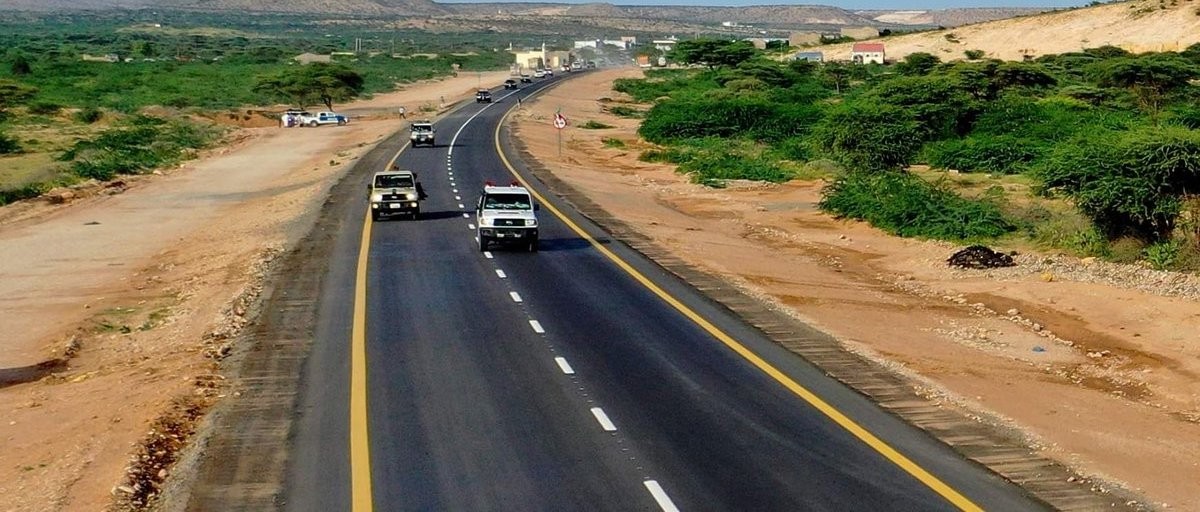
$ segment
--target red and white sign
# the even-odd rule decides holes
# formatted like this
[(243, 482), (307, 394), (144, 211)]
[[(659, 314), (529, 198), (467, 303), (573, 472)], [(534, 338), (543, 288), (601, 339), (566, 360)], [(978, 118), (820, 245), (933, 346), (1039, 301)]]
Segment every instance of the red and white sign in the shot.
[(554, 126), (559, 129), (565, 128), (567, 124), (567, 121), (565, 117), (558, 113), (555, 113)]

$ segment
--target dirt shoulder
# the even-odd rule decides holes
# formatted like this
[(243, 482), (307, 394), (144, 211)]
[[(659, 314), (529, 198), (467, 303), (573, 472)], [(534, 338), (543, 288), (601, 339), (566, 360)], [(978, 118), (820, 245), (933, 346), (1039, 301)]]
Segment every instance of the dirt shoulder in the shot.
[(186, 398), (208, 404), (222, 397), (225, 389), (219, 357), (230, 349), (225, 344), (242, 328), (271, 262), (307, 231), (330, 188), (358, 157), (403, 126), (396, 109), (404, 105), (412, 117), (433, 117), (445, 107), (471, 96), (477, 85), (496, 86), (503, 80), (503, 72), (406, 85), (403, 89), (343, 108), (357, 113), (349, 126), (310, 129), (242, 128), (235, 133), (230, 144), (158, 175), (131, 177), (115, 185), (93, 189), (65, 205), (33, 200), (0, 209), (0, 331), (5, 334), (0, 343), (0, 478), (1, 511), (102, 510), (110, 504), (113, 495), (131, 492), (119, 487), (131, 454), (154, 420)]
[[(835, 220), (816, 209), (822, 183), (796, 182), (780, 185), (735, 183), (723, 190), (693, 185), (667, 165), (640, 162), (637, 157), (648, 145), (636, 137), (637, 121), (610, 115), (605, 108), (624, 99), (610, 88), (613, 78), (641, 76), (639, 69), (592, 72), (529, 101), (512, 120), (515, 135), (541, 165), (609, 213), (680, 260), (836, 337), (848, 349), (906, 375), (915, 391), (942, 407), (958, 408), (1001, 429), (1020, 429), (1033, 452), (1060, 461), (1088, 477), (1070, 483), (1099, 489), (1116, 484), (1148, 497), (1153, 508), (1200, 509), (1200, 394), (1200, 307), (1200, 278), (1050, 254), (1023, 254), (1013, 269), (969, 271), (949, 269), (944, 260), (957, 248), (948, 244), (894, 238), (861, 223)], [(564, 155), (557, 158), (552, 114), (560, 107), (573, 124), (564, 131)], [(615, 128), (595, 130), (575, 128), (591, 119)]]

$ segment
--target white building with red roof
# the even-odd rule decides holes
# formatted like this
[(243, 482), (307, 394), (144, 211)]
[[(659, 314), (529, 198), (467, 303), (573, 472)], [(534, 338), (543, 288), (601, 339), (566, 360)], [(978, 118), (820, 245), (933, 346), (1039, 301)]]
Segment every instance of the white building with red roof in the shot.
[(885, 58), (884, 43), (855, 43), (852, 48), (851, 59), (854, 63), (865, 64), (869, 63), (884, 64)]

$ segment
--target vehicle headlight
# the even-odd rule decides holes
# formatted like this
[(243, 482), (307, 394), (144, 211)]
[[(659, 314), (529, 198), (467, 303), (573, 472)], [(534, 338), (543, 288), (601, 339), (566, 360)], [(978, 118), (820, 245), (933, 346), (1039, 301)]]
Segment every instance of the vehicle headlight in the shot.
[(413, 193), (407, 193), (406, 196), (407, 200), (416, 200), (417, 198), (417, 194)]
[(371, 201), (374, 202), (379, 202), (383, 201), (383, 194), (373, 194), (371, 197)]
[(492, 224), (492, 219), (486, 218), (480, 218), (478, 221), (479, 226), (482, 227), (490, 227)]
[(536, 219), (528, 219), (525, 221), (525, 225), (529, 227), (536, 227), (538, 224)]

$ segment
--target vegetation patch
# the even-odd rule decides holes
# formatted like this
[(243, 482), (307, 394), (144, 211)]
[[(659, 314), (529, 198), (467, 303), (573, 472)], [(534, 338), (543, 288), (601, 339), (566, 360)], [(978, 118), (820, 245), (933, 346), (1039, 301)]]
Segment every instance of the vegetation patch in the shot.
[(1014, 227), (1003, 215), (998, 206), (986, 201), (969, 199), (959, 196), (942, 184), (932, 184), (905, 172), (849, 172), (838, 177), (824, 191), (819, 207), (839, 217), (863, 220), (890, 233), (902, 236), (964, 241), (992, 239), (1012, 231)]
[(1018, 62), (989, 59), (979, 50), (966, 50), (967, 61), (944, 62), (936, 55), (917, 52), (890, 66), (775, 61), (737, 41), (691, 40), (665, 55), (668, 60), (693, 67), (648, 71), (644, 79), (621, 79), (613, 86), (647, 108), (638, 134), (660, 147), (641, 153), (643, 161), (671, 163), (698, 182), (720, 187), (728, 179), (781, 180), (837, 175), (821, 206), (835, 215), (865, 220), (898, 235), (964, 240), (1021, 242), (1118, 260), (1140, 259), (1153, 265), (1180, 268), (1200, 265), (1200, 216), (1186, 205), (1200, 203), (1200, 108), (1200, 43), (1179, 52), (1132, 53), (1117, 47), (1105, 46)]
[(579, 125), (580, 128), (585, 129), (609, 129), (614, 127), (594, 120), (587, 120), (587, 121)]
[(118, 126), (105, 131), (95, 138), (78, 142), (61, 156), (61, 160), (70, 162), (71, 172), (81, 178), (108, 181), (121, 174), (142, 174), (159, 167), (175, 164), (190, 157), (194, 150), (206, 147), (218, 140), (222, 132), (216, 128), (182, 120), (171, 120), (139, 115), (132, 118)]

